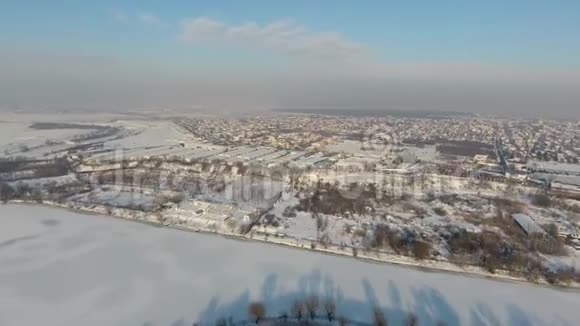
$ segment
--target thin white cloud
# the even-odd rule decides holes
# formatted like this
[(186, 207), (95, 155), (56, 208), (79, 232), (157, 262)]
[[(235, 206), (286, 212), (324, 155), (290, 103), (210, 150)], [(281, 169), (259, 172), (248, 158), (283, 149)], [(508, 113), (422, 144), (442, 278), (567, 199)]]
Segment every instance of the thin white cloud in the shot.
[(139, 19), (144, 23), (148, 24), (157, 25), (161, 23), (161, 20), (155, 14), (149, 13), (142, 13), (139, 15)]
[(251, 48), (261, 48), (284, 53), (319, 57), (344, 59), (365, 55), (369, 51), (365, 46), (349, 40), (337, 32), (319, 32), (311, 31), (303, 26), (287, 20), (280, 20), (264, 25), (260, 25), (255, 22), (248, 22), (237, 25), (230, 24), (207, 17), (195, 17), (183, 21), (179, 39), (185, 42), (196, 43), (212, 43), (241, 46)]

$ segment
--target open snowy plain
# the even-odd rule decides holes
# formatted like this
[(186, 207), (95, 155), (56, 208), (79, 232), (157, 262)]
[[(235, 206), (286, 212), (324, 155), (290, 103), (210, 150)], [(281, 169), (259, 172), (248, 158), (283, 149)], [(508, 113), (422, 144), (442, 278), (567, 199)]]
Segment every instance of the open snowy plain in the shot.
[(337, 303), (337, 315), (344, 315), (353, 320), (370, 322), (373, 306), (381, 306), (391, 325), (400, 325), (407, 312), (412, 311), (418, 315), (420, 325), (433, 325), (438, 321), (444, 321), (446, 325), (577, 325), (580, 318), (580, 293), (573, 290), (563, 290), (526, 284), (503, 282), (454, 274), (437, 273), (358, 261), (347, 257), (339, 257), (260, 243), (235, 241), (218, 236), (198, 234), (151, 226), (107, 217), (86, 215), (42, 206), (0, 205), (0, 325), (190, 325), (195, 322), (214, 325), (217, 318), (245, 319), (248, 302), (262, 300), (271, 316), (288, 311), (293, 301), (315, 293), (322, 299), (332, 297)]

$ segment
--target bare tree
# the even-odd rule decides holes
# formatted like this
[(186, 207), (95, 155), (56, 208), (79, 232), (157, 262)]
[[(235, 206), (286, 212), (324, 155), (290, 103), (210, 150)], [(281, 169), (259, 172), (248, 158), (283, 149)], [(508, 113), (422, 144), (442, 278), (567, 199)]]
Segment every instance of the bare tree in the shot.
[(313, 295), (306, 300), (305, 304), (311, 320), (313, 320), (316, 318), (316, 314), (319, 306), (319, 302), (318, 297)]
[(388, 324), (383, 312), (380, 308), (376, 307), (373, 311), (373, 326), (387, 326)]
[(316, 221), (317, 238), (317, 242), (320, 238), (320, 233), (323, 227), (323, 220), (321, 216), (316, 212), (314, 212), (313, 215)]
[(249, 315), (255, 322), (257, 324), (265, 317), (266, 313), (266, 312), (265, 308), (263, 304), (259, 302), (254, 302), (249, 305), (248, 309), (248, 313)]
[(545, 208), (550, 206), (552, 202), (552, 201), (549, 195), (545, 192), (537, 192), (536, 194), (532, 195), (531, 200), (534, 205)]
[(330, 298), (328, 299), (327, 299), (324, 305), (324, 308), (326, 312), (327, 316), (329, 322), (332, 322), (334, 318), (334, 316), (336, 309), (336, 305), (334, 301)]
[(226, 326), (227, 324), (226, 319), (222, 318), (218, 319), (216, 322), (216, 326)]
[(295, 318), (299, 321), (303, 318), (304, 310), (304, 305), (303, 303), (299, 301), (295, 301), (293, 304), (291, 312), (294, 318)]
[(413, 313), (409, 313), (405, 321), (405, 325), (408, 326), (416, 326), (418, 325), (418, 321), (417, 316)]
[(545, 231), (551, 236), (555, 239), (558, 239), (559, 237), (559, 233), (558, 228), (555, 223), (551, 223), (549, 224), (544, 226)]
[(12, 199), (15, 194), (15, 191), (12, 186), (11, 186), (7, 183), (2, 182), (1, 184), (0, 182), (0, 201), (4, 202), (5, 204), (8, 200)]
[(431, 247), (429, 243), (420, 240), (420, 241), (415, 242), (413, 248), (413, 253), (414, 257), (418, 260), (422, 260), (428, 258), (430, 254)]
[(281, 313), (279, 318), (283, 321), (284, 324), (286, 324), (288, 320), (289, 316), (288, 317), (288, 313), (284, 312), (282, 313)]
[(37, 203), (42, 203), (43, 201), (42, 196), (42, 192), (38, 189), (34, 188), (30, 194), (30, 199), (35, 201)]

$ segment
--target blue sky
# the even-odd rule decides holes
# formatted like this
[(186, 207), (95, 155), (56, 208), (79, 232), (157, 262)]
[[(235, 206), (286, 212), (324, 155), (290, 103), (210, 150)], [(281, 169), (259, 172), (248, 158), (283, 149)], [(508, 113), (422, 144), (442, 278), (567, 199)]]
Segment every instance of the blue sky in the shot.
[[(242, 84), (250, 80), (257, 89), (274, 77), (300, 83), (301, 78), (338, 80), (364, 89), (376, 79), (436, 83), (442, 79), (484, 83), (542, 83), (568, 87), (571, 79), (575, 84), (580, 68), (580, 1), (573, 0), (403, 1), (374, 0), (360, 1), (333, 0), (253, 1), (182, 1), (160, 0), (124, 1), (36, 0), (3, 0), (0, 4), (0, 67), (19, 78), (20, 86), (42, 88), (40, 81), (49, 73), (64, 84), (86, 77), (87, 89), (107, 80), (126, 81), (125, 87), (146, 84), (155, 89), (154, 79), (162, 80), (165, 84), (200, 83), (199, 75), (219, 86), (235, 77)], [(18, 96), (11, 95), (10, 103), (19, 102)]]
[[(65, 50), (109, 55), (154, 57), (161, 58), (196, 52), (180, 46), (175, 40), (180, 28), (180, 22), (191, 17), (207, 17), (233, 25), (249, 22), (265, 25), (282, 19), (290, 20), (313, 31), (339, 33), (347, 39), (364, 45), (380, 58), (393, 62), (456, 62), (541, 65), (554, 66), (580, 66), (580, 1), (491, 0), (487, 1), (243, 1), (166, 1), (156, 0), (134, 1), (55, 1), (5, 0), (0, 6), (0, 36), (3, 48)], [(160, 26), (149, 26), (138, 18), (146, 14), (158, 18)], [(115, 19), (115, 15), (126, 18), (126, 23)]]

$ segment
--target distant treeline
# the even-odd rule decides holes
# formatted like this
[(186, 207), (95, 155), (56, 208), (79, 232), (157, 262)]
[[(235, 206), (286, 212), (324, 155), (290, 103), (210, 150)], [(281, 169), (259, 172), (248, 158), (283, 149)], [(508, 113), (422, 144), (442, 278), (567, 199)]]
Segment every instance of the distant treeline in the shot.
[(491, 156), (495, 156), (494, 149), (492, 145), (479, 142), (469, 141), (445, 141), (445, 143), (442, 143), (436, 146), (437, 151), (443, 154), (450, 155), (462, 156), (466, 156), (471, 157), (478, 154), (483, 154)]
[(34, 123), (28, 127), (32, 129), (43, 130), (66, 129), (94, 130), (101, 130), (109, 128), (105, 126), (87, 124), (81, 124), (63, 123), (43, 122), (38, 123)]
[(61, 176), (67, 174), (69, 171), (68, 163), (65, 158), (60, 158), (48, 160), (29, 160), (25, 158), (10, 158), (8, 159), (0, 159), (0, 181), (14, 181), (24, 179), (43, 178)]
[(415, 110), (401, 110), (379, 109), (334, 109), (312, 108), (278, 108), (273, 110), (274, 112), (297, 113), (346, 116), (370, 116), (381, 117), (388, 116), (404, 118), (419, 118), (440, 119), (444, 119), (456, 117), (472, 117), (475, 115), (471, 113), (448, 111), (437, 111)]

